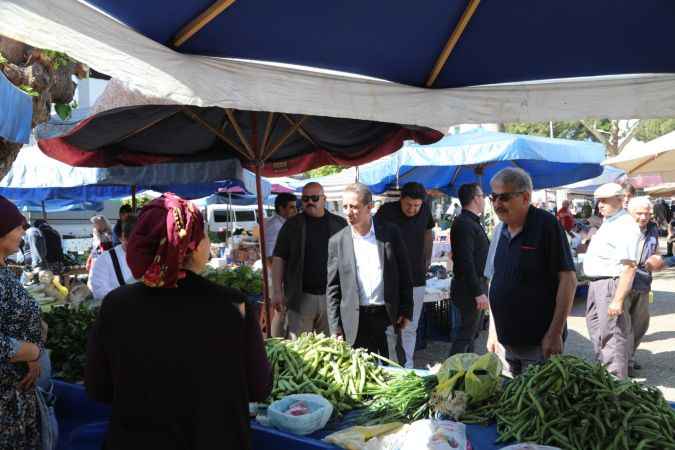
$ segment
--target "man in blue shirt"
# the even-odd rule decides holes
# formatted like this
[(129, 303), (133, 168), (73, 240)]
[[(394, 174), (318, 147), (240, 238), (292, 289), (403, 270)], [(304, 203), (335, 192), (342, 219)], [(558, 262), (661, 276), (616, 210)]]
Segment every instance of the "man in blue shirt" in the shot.
[(496, 174), (491, 181), (493, 206), (498, 217), (504, 223), (498, 227), (495, 237), (494, 260), (488, 262), (492, 270), (489, 296), (491, 312), (491, 323), (487, 346), (489, 351), (495, 352), (497, 341), (505, 347), (505, 358), (513, 375), (518, 375), (531, 364), (543, 361), (563, 351), (563, 334), (566, 327), (566, 320), (571, 308), (576, 287), (576, 276), (567, 237), (553, 214), (531, 205), (532, 183), (530, 176), (523, 170), (516, 168), (506, 168)]

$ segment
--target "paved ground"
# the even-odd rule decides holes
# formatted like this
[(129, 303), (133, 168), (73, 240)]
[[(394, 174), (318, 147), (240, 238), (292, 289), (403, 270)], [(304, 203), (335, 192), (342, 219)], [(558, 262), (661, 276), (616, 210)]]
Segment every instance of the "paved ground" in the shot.
[[(654, 298), (654, 303), (650, 305), (651, 319), (649, 330), (636, 354), (636, 359), (643, 367), (637, 374), (637, 379), (659, 387), (668, 401), (675, 401), (675, 268), (655, 275), (653, 284)], [(565, 352), (582, 357), (588, 360), (592, 360), (592, 348), (589, 340), (584, 317), (585, 307), (585, 300), (577, 299), (568, 322), (569, 334), (566, 344)], [(423, 368), (430, 364), (441, 361), (446, 357), (450, 343), (438, 341), (429, 341), (426, 349), (417, 352), (415, 356), (416, 368)], [(485, 353), (486, 332), (482, 332), (476, 347), (477, 353)]]

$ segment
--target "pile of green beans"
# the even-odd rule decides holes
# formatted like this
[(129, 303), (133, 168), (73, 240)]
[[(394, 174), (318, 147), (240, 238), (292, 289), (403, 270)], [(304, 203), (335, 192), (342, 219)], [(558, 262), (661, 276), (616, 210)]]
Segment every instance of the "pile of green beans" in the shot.
[(499, 432), (498, 443), (512, 440), (557, 446), (564, 450), (619, 450), (675, 449), (675, 413), (657, 388), (626, 380), (617, 380), (601, 365), (589, 363), (577, 357), (566, 355), (553, 357), (546, 363), (529, 367), (526, 372), (509, 383), (500, 397), (495, 415)]
[(273, 388), (269, 400), (274, 401), (291, 394), (310, 393), (321, 395), (332, 403), (337, 414), (341, 414), (352, 409), (364, 406), (369, 399), (368, 392), (385, 385), (389, 377), (377, 363), (380, 359), (388, 363), (394, 363), (362, 349), (352, 349), (346, 342), (319, 334), (306, 333), (293, 340), (274, 338), (266, 340), (266, 352), (273, 369)]

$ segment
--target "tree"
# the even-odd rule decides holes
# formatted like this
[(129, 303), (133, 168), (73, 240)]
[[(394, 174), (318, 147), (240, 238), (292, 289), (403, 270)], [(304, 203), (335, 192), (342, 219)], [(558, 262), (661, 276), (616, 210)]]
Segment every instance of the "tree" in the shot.
[[(0, 69), (9, 81), (33, 97), (33, 108), (32, 127), (48, 121), (52, 110), (52, 105), (60, 116), (65, 117), (69, 115), (71, 109), (76, 106), (73, 102), (76, 86), (73, 77), (80, 79), (88, 77), (89, 70), (87, 66), (73, 60), (65, 54), (49, 50), (35, 48), (28, 45), (0, 35)], [(22, 144), (10, 142), (0, 138), (0, 180), (7, 173), (19, 152)]]
[[(553, 122), (553, 137), (566, 139), (581, 140), (590, 140), (601, 143), (605, 146), (607, 156), (617, 155), (635, 136), (639, 129), (640, 120), (624, 120), (593, 119), (589, 120)], [(523, 122), (505, 124), (504, 128), (506, 132), (512, 133), (545, 136), (550, 136), (550, 122), (521, 123)]]
[(340, 172), (342, 169), (342, 167), (335, 165), (328, 165), (313, 169), (304, 173), (307, 178), (313, 178), (331, 175)]
[(672, 118), (668, 119), (650, 119), (641, 121), (635, 136), (639, 141), (647, 142), (675, 130), (675, 119)]

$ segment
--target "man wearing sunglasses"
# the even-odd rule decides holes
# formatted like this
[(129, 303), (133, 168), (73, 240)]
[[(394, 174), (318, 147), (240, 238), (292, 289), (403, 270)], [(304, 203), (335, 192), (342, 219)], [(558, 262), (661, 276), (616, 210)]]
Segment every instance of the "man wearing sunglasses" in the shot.
[(533, 187), (531, 178), (524, 170), (516, 168), (504, 168), (491, 179), (493, 209), (502, 223), (496, 227), (486, 265), (486, 274), (491, 280), (489, 292), (491, 315), (488, 350), (494, 352), (499, 341), (504, 347), (506, 360), (513, 375), (518, 375), (530, 365), (546, 360), (552, 355), (561, 353), (563, 349), (563, 335), (566, 328), (566, 320), (571, 308), (576, 288), (576, 277), (569, 244), (565, 234), (554, 215), (530, 204)]
[(325, 197), (322, 184), (312, 182), (304, 186), (301, 199), (303, 212), (288, 218), (281, 228), (277, 238), (272, 265), (272, 305), (278, 311), (286, 311), (286, 322), (288, 335), (293, 338), (304, 332), (316, 331), (328, 334), (329, 330), (326, 309), (326, 290), (328, 251), (328, 239), (346, 226), (346, 220), (325, 210)]

